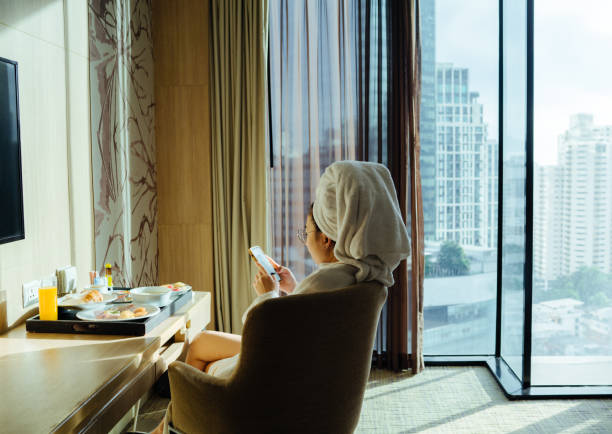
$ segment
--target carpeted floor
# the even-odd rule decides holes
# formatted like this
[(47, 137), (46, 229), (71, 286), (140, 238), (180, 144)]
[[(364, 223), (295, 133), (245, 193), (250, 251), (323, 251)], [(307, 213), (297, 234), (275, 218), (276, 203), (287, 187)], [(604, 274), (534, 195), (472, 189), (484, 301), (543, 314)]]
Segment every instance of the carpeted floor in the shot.
[[(427, 367), (424, 372), (414, 377), (407, 373), (397, 373), (376, 370), (372, 372), (365, 395), (360, 421), (356, 433), (410, 433), (414, 432), (437, 433), (582, 433), (612, 433), (612, 399), (508, 401), (497, 384), (485, 367)], [(168, 400), (154, 397), (143, 406), (137, 429), (143, 431), (153, 429), (163, 416)]]
[(427, 367), (423, 373), (413, 377), (408, 374), (396, 374), (386, 371), (373, 371), (366, 392), (360, 421), (357, 432), (370, 433), (405, 433), (418, 432), (443, 433), (612, 433), (612, 399), (600, 400), (593, 399), (569, 400), (509, 401), (487, 369), (483, 367)]

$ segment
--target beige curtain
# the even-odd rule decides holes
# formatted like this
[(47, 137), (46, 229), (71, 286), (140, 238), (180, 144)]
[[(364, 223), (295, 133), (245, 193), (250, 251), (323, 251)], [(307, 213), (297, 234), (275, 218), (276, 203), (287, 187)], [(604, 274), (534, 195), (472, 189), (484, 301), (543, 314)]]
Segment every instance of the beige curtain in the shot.
[(213, 194), (213, 204), (214, 290), (216, 315), (216, 329), (239, 334), (242, 328), (241, 315), (255, 297), (251, 284), (255, 268), (248, 254), (248, 247), (258, 245), (268, 252), (266, 202), (267, 183), (266, 108), (266, 79), (268, 24), (267, 0), (211, 0), (210, 42), (211, 48), (210, 74)]

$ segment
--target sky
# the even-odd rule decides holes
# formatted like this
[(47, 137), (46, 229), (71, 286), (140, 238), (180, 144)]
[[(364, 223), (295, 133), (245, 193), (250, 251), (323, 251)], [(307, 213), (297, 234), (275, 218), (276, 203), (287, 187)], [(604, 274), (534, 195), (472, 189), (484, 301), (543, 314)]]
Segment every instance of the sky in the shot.
[[(596, 125), (612, 125), (612, 0), (582, 0), (578, 2), (567, 0), (534, 0), (534, 150), (536, 162), (540, 164), (554, 164), (556, 160), (557, 137), (568, 129), (570, 116), (575, 113), (592, 113)], [(498, 128), (498, 0), (436, 0), (436, 57), (438, 62), (452, 62), (457, 66), (470, 68), (470, 90), (479, 92), (485, 119), (489, 126), (489, 137), (496, 137)]]

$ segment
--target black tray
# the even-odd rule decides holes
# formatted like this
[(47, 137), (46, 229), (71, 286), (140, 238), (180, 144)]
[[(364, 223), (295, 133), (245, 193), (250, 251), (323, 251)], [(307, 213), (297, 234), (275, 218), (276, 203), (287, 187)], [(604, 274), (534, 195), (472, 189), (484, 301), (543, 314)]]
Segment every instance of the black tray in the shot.
[[(192, 291), (190, 290), (183, 294), (178, 296), (173, 296), (174, 300), (168, 305), (160, 308), (160, 313), (151, 317), (137, 320), (123, 321), (102, 322), (81, 320), (76, 317), (77, 309), (61, 308), (58, 311), (58, 320), (54, 321), (40, 320), (38, 315), (25, 321), (27, 332), (50, 333), (97, 334), (142, 336), (149, 332), (166, 319), (171, 316), (192, 300)], [(129, 288), (113, 288), (124, 290)]]

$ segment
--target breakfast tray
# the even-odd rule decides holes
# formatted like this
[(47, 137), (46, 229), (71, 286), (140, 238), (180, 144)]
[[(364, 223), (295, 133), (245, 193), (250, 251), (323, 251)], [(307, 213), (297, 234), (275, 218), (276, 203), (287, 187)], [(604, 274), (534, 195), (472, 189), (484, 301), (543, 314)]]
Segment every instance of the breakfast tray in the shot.
[[(38, 315), (26, 320), (26, 328), (27, 332), (48, 333), (98, 334), (115, 335), (142, 336), (149, 332), (166, 319), (174, 314), (192, 300), (192, 291), (190, 290), (185, 293), (177, 296), (173, 296), (174, 300), (168, 305), (160, 308), (160, 313), (154, 316), (147, 318), (124, 321), (101, 322), (97, 321), (87, 321), (76, 318), (77, 309), (61, 308), (58, 311), (58, 320), (53, 321), (45, 320), (40, 320)], [(114, 290), (126, 290), (130, 288), (121, 288), (115, 287)]]

